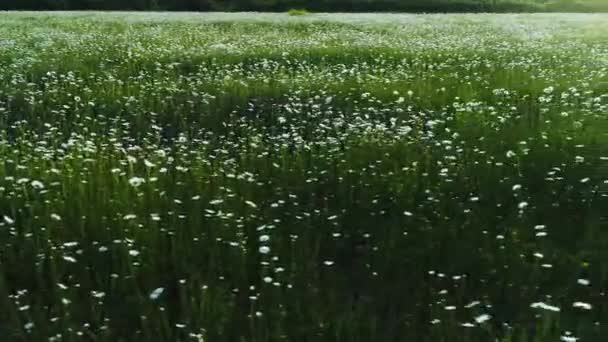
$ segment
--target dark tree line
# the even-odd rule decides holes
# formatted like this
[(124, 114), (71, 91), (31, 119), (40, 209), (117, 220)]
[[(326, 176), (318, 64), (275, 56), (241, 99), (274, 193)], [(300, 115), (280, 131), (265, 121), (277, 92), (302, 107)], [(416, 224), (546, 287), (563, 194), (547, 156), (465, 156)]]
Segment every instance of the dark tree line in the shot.
[(545, 2), (545, 0), (391, 0), (253, 0), (0, 0), (0, 10), (163, 10), (186, 11), (211, 11), (215, 10), (234, 11), (283, 11), (294, 8), (305, 8), (312, 11), (445, 11), (498, 11), (523, 10), (530, 9), (532, 4)]

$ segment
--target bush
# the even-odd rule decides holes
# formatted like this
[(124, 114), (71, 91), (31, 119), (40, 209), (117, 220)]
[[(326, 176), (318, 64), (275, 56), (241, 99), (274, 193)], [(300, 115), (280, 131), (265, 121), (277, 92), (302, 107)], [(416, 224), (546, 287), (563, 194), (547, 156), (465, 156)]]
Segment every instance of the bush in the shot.
[(545, 10), (552, 12), (604, 12), (608, 11), (608, 3), (601, 0), (557, 0), (549, 2), (545, 6)]
[(552, 12), (583, 12), (586, 10), (585, 6), (577, 1), (571, 0), (558, 0), (550, 2), (545, 5), (546, 10)]
[(310, 13), (308, 10), (304, 9), (291, 9), (286, 13), (290, 16), (302, 16), (309, 15)]

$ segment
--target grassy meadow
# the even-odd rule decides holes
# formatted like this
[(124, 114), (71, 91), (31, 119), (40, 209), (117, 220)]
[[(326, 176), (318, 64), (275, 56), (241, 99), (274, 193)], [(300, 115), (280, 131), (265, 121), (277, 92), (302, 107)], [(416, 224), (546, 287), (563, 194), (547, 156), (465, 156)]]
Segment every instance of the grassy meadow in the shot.
[(283, 14), (225, 13), (56, 13), (0, 12), (0, 341), (497, 341), (501, 342), (606, 341), (608, 333), (608, 14), (511, 14), (499, 15), (317, 14), (294, 17)]

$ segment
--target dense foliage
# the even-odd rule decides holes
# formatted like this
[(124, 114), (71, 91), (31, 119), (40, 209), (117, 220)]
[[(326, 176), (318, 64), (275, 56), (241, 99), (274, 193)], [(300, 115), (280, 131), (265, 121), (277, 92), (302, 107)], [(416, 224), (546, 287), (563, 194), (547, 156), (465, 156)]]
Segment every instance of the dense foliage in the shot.
[(0, 341), (349, 341), (603, 341), (608, 335), (608, 248), (608, 41), (608, 21), (605, 15), (319, 15), (251, 14), (82, 13), (0, 13)]
[(228, 11), (283, 11), (293, 8), (304, 8), (315, 11), (405, 11), (428, 12), (505, 11), (573, 10), (577, 11), (606, 10), (608, 6), (599, 6), (600, 0), (455, 0), (317, 0), (313, 1), (303, 0), (1, 0), (0, 9), (59, 10), (84, 10), (88, 9), (109, 10), (160, 10), (205, 11), (217, 10)]

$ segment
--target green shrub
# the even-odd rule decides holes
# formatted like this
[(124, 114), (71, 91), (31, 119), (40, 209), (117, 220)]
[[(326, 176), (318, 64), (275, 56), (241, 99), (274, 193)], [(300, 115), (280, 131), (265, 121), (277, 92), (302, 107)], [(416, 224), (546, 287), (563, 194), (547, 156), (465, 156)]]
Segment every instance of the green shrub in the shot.
[(556, 0), (548, 2), (545, 6), (545, 10), (552, 12), (603, 12), (608, 11), (608, 2), (601, 0)]
[(309, 15), (310, 13), (308, 10), (304, 9), (291, 9), (286, 13), (290, 16), (302, 16)]

